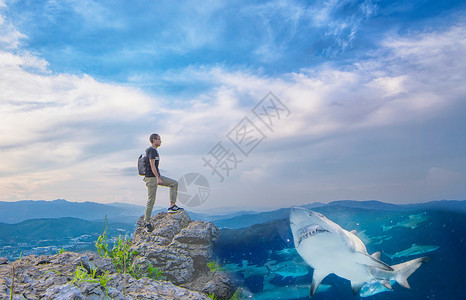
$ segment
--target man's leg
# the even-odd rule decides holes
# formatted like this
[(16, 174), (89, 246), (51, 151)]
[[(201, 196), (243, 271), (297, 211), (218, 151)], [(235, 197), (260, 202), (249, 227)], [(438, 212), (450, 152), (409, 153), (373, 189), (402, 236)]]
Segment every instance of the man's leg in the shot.
[(178, 186), (178, 182), (177, 181), (167, 177), (163, 176), (161, 176), (162, 182), (162, 186), (170, 187), (170, 206), (171, 206), (175, 205), (177, 197)]
[(155, 177), (145, 177), (144, 180), (148, 189), (148, 199), (145, 211), (145, 221), (146, 223), (150, 222), (150, 220), (152, 213), (153, 208), (155, 201), (157, 189), (157, 178)]

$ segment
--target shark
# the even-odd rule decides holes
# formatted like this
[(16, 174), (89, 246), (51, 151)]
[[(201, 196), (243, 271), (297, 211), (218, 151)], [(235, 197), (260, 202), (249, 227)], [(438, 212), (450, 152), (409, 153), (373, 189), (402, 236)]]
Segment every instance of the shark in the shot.
[(270, 269), (271, 273), (277, 274), (285, 278), (288, 277), (295, 277), (304, 276), (308, 274), (309, 272), (307, 265), (303, 262), (301, 264), (297, 263), (294, 261), (285, 261), (272, 265), (268, 265), (269, 269)]
[(272, 260), (268, 262), (262, 266), (256, 265), (250, 265), (247, 260), (243, 260), (241, 265), (234, 263), (224, 265), (221, 269), (231, 272), (241, 272), (245, 279), (257, 275), (267, 277), (275, 275), (279, 275), (285, 278), (288, 277), (298, 277), (307, 275), (309, 272), (307, 264), (303, 262), (291, 261), (292, 260), (284, 261), (280, 262)]
[(431, 245), (421, 245), (411, 244), (413, 245), (409, 248), (399, 252), (397, 252), (394, 254), (383, 253), (392, 259), (396, 258), (397, 257), (404, 257), (417, 255), (426, 253), (434, 251), (440, 248), (439, 246)]
[(382, 225), (382, 228), (384, 232), (396, 227), (403, 227), (413, 229), (419, 227), (419, 224), (425, 222), (429, 220), (429, 216), (425, 213), (418, 213), (420, 214), (413, 215), (409, 215), (408, 219), (398, 222), (394, 225), (390, 225), (388, 226)]
[(382, 286), (388, 290), (392, 290), (391, 280), (406, 288), (410, 288), (407, 278), (420, 267), (420, 265), (429, 259), (424, 257), (414, 259), (397, 265), (391, 266), (380, 260), (380, 252), (369, 255), (364, 243), (353, 233), (343, 229), (337, 224), (326, 218), (323, 214), (302, 208), (295, 207), (290, 210), (290, 225), (296, 250), (306, 263), (314, 269), (313, 277), (310, 287), (310, 297), (315, 294), (323, 279), (332, 273), (351, 282), (353, 294), (357, 295), (364, 285), (375, 290), (382, 290), (378, 287)]
[(389, 235), (375, 236), (370, 236), (366, 234), (366, 230), (361, 231), (356, 233), (353, 231), (352, 232), (356, 234), (365, 244), (379, 245), (382, 244), (383, 241), (388, 240), (392, 238), (393, 237)]

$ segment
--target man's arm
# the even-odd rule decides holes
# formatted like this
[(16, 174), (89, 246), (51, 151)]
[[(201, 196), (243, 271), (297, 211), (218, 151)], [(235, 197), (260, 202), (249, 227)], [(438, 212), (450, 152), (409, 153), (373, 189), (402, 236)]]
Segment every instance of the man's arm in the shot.
[(149, 159), (151, 168), (152, 171), (157, 178), (158, 185), (159, 184), (163, 183), (162, 182), (161, 177), (160, 179), (160, 174), (158, 173), (156, 168), (155, 165), (155, 159)]
[(159, 175), (155, 166), (155, 159), (151, 159), (149, 160), (150, 162), (151, 169), (153, 173), (157, 178), (160, 177), (160, 173)]

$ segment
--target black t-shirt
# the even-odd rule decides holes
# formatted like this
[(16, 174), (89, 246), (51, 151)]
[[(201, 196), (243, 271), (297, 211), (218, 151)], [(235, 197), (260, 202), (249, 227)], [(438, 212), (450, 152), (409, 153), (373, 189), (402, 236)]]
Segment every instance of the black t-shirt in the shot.
[(159, 164), (159, 154), (157, 150), (151, 146), (152, 147), (147, 148), (146, 151), (146, 160), (147, 158), (145, 165), (146, 166), (145, 171), (145, 177), (155, 177), (155, 175), (152, 171), (150, 164), (150, 159), (155, 159), (155, 167), (157, 171), (159, 174), (160, 176), (160, 172), (158, 168)]

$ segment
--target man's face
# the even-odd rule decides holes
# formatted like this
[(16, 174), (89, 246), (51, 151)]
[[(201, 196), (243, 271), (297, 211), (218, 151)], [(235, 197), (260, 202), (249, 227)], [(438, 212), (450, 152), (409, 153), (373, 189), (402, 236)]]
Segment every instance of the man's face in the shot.
[(161, 144), (161, 140), (160, 136), (157, 136), (155, 140), (154, 139), (154, 143), (158, 148)]

